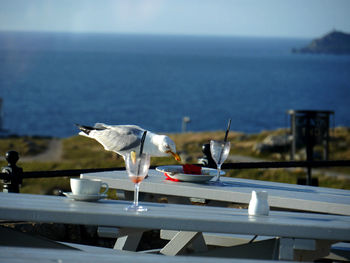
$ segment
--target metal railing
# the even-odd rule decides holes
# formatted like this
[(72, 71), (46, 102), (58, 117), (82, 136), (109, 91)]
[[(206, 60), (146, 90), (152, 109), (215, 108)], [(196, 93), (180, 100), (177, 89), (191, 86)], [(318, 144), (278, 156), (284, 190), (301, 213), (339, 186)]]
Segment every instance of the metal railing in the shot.
[[(19, 193), (19, 187), (21, 184), (23, 179), (28, 178), (38, 178), (61, 177), (76, 177), (83, 173), (101, 172), (106, 171), (125, 170), (125, 167), (106, 168), (88, 169), (57, 170), (51, 171), (37, 171), (23, 172), (22, 168), (17, 166), (17, 162), (19, 159), (18, 153), (14, 151), (10, 151), (6, 153), (6, 159), (8, 162), (8, 166), (2, 167), (0, 175), (0, 179), (3, 180), (3, 192), (14, 192)], [(333, 161), (294, 161), (272, 162), (248, 162), (226, 163), (222, 164), (222, 169), (257, 169), (261, 168), (265, 169), (276, 168), (295, 168), (299, 167), (308, 169), (306, 180), (306, 185), (311, 185), (312, 179), (311, 174), (312, 168), (331, 167), (350, 167), (350, 160), (335, 160)], [(215, 168), (215, 165), (211, 159), (211, 156), (206, 155), (207, 161), (205, 164), (200, 165)], [(154, 169), (156, 167), (154, 166), (149, 167)]]

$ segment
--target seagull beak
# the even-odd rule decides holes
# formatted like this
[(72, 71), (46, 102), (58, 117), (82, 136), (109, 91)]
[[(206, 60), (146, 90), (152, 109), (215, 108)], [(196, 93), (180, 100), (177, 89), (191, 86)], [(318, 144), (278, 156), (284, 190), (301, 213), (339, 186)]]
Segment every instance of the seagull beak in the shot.
[(171, 151), (167, 151), (167, 153), (171, 154), (175, 159), (176, 161), (180, 162), (181, 160), (180, 156), (178, 154)]

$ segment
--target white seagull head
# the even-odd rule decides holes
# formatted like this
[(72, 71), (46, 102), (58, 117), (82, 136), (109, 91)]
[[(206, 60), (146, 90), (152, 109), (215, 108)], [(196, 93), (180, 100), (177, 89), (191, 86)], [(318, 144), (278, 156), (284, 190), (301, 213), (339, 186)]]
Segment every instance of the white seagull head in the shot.
[(157, 135), (156, 138), (159, 151), (168, 155), (172, 155), (177, 161), (181, 161), (181, 160), (180, 156), (176, 153), (176, 147), (174, 141), (167, 136), (165, 135)]

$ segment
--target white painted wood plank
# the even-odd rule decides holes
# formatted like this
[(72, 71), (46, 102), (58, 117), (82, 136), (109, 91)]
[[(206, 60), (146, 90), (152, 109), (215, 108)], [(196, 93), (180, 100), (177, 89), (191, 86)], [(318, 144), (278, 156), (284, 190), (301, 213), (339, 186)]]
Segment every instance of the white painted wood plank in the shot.
[[(154, 170), (150, 170), (148, 178), (143, 181), (140, 186), (140, 191), (148, 193), (207, 199), (212, 200), (248, 204), (250, 199), (252, 190), (256, 190), (267, 191), (269, 195), (269, 205), (272, 207), (292, 209), (306, 211), (350, 215), (350, 191), (346, 190), (288, 184), (256, 180), (222, 177), (222, 181), (228, 184), (224, 187), (205, 184), (201, 184), (181, 182), (173, 182), (165, 179), (164, 175)], [(133, 191), (133, 184), (129, 179), (125, 171), (114, 171), (112, 172), (106, 172), (83, 174), (82, 176), (88, 178), (98, 178), (108, 183), (110, 187), (123, 190)]]
[(20, 220), (36, 222), (49, 222), (79, 224), (119, 227), (177, 230), (203, 232), (226, 233), (301, 238), (350, 241), (350, 216), (327, 215), (321, 214), (271, 211), (270, 216), (249, 216), (246, 209), (238, 209), (214, 207), (179, 205), (160, 203), (142, 203), (150, 209), (144, 213), (127, 212), (123, 209), (131, 202), (122, 201), (102, 200), (95, 202), (79, 202), (70, 200), (65, 197), (7, 193), (0, 193), (0, 220)]
[[(187, 257), (183, 256), (171, 257), (160, 255), (143, 254), (134, 252), (135, 253), (126, 253), (121, 251), (118, 253), (100, 253), (96, 251), (90, 252), (71, 250), (48, 249), (8, 247), (4, 247), (0, 246), (0, 262), (12, 263), (23, 262), (43, 263), (62, 262), (62, 263), (67, 262), (73, 263), (77, 262), (92, 263), (100, 262), (111, 263), (128, 263), (132, 262), (137, 263), (150, 263), (161, 262), (174, 263), (178, 262), (197, 263), (207, 263), (215, 261), (217, 263), (227, 263), (232, 262), (232, 259), (218, 258), (194, 257)], [(266, 263), (266, 261), (258, 260), (253, 260), (235, 259), (235, 263)]]

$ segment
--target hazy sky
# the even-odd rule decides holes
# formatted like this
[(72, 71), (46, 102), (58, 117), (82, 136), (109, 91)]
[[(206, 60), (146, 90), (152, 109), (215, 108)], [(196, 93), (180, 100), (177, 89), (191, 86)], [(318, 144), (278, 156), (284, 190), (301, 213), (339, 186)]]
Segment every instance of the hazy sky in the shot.
[(350, 32), (350, 0), (345, 0), (0, 0), (0, 30), (41, 31), (88, 32), (103, 32), (169, 34), (259, 36), (302, 37), (317, 37), (335, 29)]

